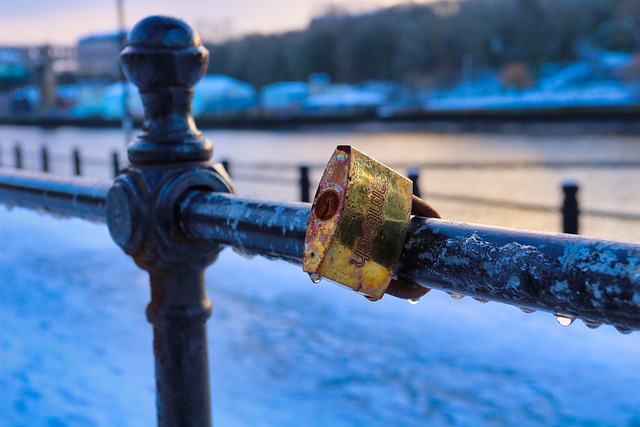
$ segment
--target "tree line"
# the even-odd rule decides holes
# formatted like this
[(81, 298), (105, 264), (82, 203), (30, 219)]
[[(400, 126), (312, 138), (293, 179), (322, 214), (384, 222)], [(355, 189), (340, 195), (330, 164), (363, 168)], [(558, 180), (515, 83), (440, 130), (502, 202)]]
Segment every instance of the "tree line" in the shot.
[(306, 80), (311, 73), (326, 72), (334, 82), (353, 83), (369, 80), (387, 80), (444, 87), (457, 81), (466, 68), (477, 74), (485, 70), (498, 70), (512, 63), (523, 64), (535, 75), (543, 64), (572, 62), (578, 58), (580, 46), (586, 43), (607, 49), (633, 51), (640, 50), (640, 0), (444, 0), (436, 3), (423, 4), (411, 3), (360, 14), (352, 14), (336, 6), (312, 20), (305, 30), (269, 35), (251, 35), (208, 46), (212, 54), (208, 72), (212, 74), (227, 74), (260, 87), (276, 81)]

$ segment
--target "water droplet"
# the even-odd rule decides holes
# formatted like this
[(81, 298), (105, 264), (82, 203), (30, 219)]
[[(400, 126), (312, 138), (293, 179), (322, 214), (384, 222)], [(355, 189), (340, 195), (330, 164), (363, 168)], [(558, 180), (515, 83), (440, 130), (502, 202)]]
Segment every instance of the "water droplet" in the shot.
[(458, 300), (464, 298), (464, 295), (459, 293), (449, 292), (451, 293), (448, 293), (451, 297)]
[(378, 301), (378, 299), (374, 297), (368, 295), (364, 295), (366, 299), (368, 299), (370, 301), (374, 302)]
[(535, 312), (535, 310), (530, 309), (522, 307), (518, 308), (524, 313), (526, 314), (530, 314)]
[(254, 258), (254, 255), (247, 252), (242, 248), (236, 246), (232, 246), (232, 251), (239, 255), (245, 259), (250, 260)]
[(421, 298), (416, 298), (414, 299), (409, 299), (407, 300), (409, 304), (413, 305), (417, 305), (419, 303), (420, 299)]
[(309, 276), (311, 280), (314, 284), (317, 284), (321, 282), (322, 278), (323, 277), (316, 273), (309, 273)]
[(595, 329), (602, 325), (601, 324), (601, 323), (597, 321), (589, 319), (583, 319), (584, 324), (589, 328), (591, 329)]
[(574, 322), (575, 318), (575, 317), (569, 315), (561, 314), (556, 314), (555, 317), (559, 324), (565, 327), (569, 326)]
[(485, 304), (489, 301), (487, 300), (486, 300), (479, 298), (474, 298), (474, 300), (481, 304)]
[(632, 330), (624, 327), (616, 326), (614, 327), (622, 334), (629, 334), (633, 331)]

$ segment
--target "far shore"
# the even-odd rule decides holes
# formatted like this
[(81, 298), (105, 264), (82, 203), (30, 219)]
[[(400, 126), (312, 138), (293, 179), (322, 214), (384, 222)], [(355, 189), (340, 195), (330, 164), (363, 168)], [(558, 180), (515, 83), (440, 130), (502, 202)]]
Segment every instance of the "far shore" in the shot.
[[(345, 116), (297, 117), (200, 117), (196, 119), (198, 129), (321, 131), (326, 130), (467, 132), (520, 132), (617, 133), (640, 134), (640, 104), (639, 106), (554, 108), (538, 109), (407, 111), (387, 117), (378, 117), (372, 113)], [(55, 128), (64, 126), (94, 128), (118, 128), (122, 126), (120, 119), (105, 119), (100, 117), (80, 118), (52, 117), (0, 117), (0, 125), (35, 126), (46, 128)], [(142, 120), (134, 120), (134, 128), (142, 127)]]

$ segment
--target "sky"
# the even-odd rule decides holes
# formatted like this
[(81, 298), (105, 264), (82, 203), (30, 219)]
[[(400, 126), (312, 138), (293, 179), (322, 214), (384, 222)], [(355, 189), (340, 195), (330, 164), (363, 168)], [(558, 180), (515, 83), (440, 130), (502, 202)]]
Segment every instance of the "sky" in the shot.
[[(219, 39), (251, 33), (270, 33), (303, 28), (312, 17), (325, 10), (330, 1), (324, 0), (239, 0), (227, 1), (197, 0), (123, 0), (125, 4), (125, 21), (128, 28), (146, 16), (160, 14), (178, 17), (190, 23), (201, 32), (204, 39)], [(0, 0), (0, 45), (23, 45), (47, 43), (73, 46), (79, 38), (90, 34), (111, 32), (117, 28), (116, 0)], [(356, 10), (363, 10), (403, 3), (410, 0), (343, 0), (335, 3)]]

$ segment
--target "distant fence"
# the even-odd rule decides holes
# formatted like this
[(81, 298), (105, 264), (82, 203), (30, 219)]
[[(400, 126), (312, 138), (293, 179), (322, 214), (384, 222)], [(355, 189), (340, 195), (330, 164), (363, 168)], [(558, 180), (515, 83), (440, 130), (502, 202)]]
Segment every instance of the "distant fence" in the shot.
[(70, 165), (70, 174), (77, 176), (83, 176), (84, 167), (88, 165), (93, 166), (108, 166), (114, 178), (121, 172), (121, 163), (119, 153), (115, 150), (111, 152), (109, 161), (106, 157), (99, 157), (83, 155), (78, 148), (74, 148), (69, 154), (55, 153), (51, 152), (47, 145), (42, 145), (38, 150), (26, 149), (19, 143), (15, 143), (12, 147), (0, 146), (0, 166), (11, 167), (18, 169), (25, 169), (25, 158), (38, 158), (38, 170), (47, 173), (51, 171), (51, 165), (65, 163)]
[[(627, 221), (640, 221), (640, 213), (631, 213), (597, 209), (588, 209), (580, 208), (577, 196), (580, 186), (571, 182), (562, 183), (563, 201), (561, 206), (555, 206), (464, 195), (442, 193), (430, 191), (424, 194), (419, 184), (421, 170), (492, 169), (531, 169), (535, 168), (554, 169), (603, 169), (640, 168), (640, 160), (585, 160), (581, 161), (501, 161), (480, 162), (474, 161), (412, 163), (400, 162), (389, 165), (395, 170), (407, 170), (407, 175), (413, 182), (413, 191), (417, 197), (425, 196), (432, 200), (440, 200), (472, 205), (562, 214), (562, 233), (579, 234), (580, 215)], [(300, 201), (309, 203), (312, 199), (311, 173), (316, 170), (323, 171), (325, 163), (293, 165), (289, 163), (269, 162), (232, 162), (226, 159), (221, 161), (227, 171), (236, 181), (255, 182), (286, 187), (297, 186)], [(52, 153), (46, 145), (42, 145), (39, 150), (25, 150), (20, 143), (15, 143), (12, 148), (0, 145), (0, 166), (25, 169), (25, 157), (39, 157), (39, 171), (50, 172), (52, 163), (65, 163), (69, 165), (71, 175), (82, 176), (86, 165), (108, 167), (114, 177), (123, 171), (119, 153), (114, 150), (109, 156), (101, 157), (83, 155), (79, 149), (75, 148), (68, 154)], [(295, 178), (279, 175), (275, 172), (295, 172)]]

